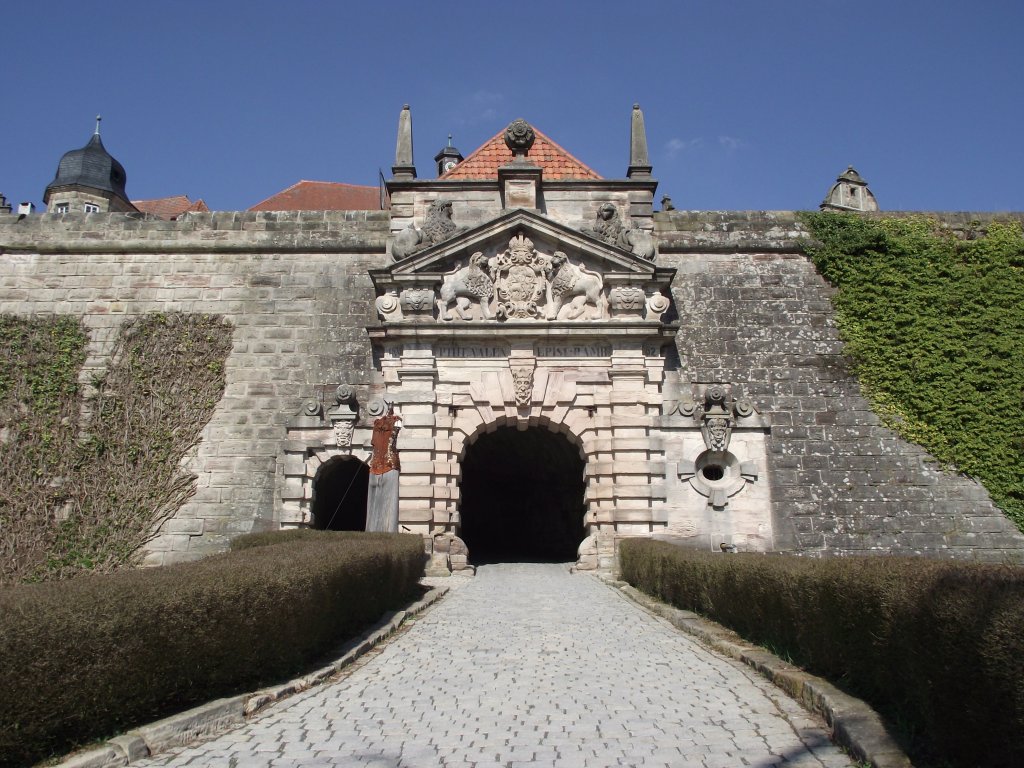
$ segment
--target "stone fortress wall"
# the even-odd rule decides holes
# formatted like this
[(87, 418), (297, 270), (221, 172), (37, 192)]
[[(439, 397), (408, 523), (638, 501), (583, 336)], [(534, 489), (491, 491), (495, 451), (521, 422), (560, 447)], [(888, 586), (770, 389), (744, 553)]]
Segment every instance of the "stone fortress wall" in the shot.
[[(365, 329), (380, 325), (369, 272), (391, 264), (387, 249), (396, 227), (388, 212), (193, 213), (170, 223), (127, 214), (0, 215), (0, 312), (24, 315), (60, 312), (84, 317), (93, 335), (82, 383), (104, 367), (118, 327), (126, 316), (163, 310), (223, 314), (235, 326), (234, 349), (228, 361), (226, 391), (190, 465), (198, 477), (198, 491), (151, 543), (147, 563), (168, 563), (221, 550), (232, 535), (282, 524), (289, 427), (309, 399), (326, 400), (338, 384), (352, 385), (362, 408), (385, 387)], [(724, 382), (750, 399), (772, 424), (763, 442), (775, 549), (808, 552), (926, 552), (997, 561), (1024, 554), (1024, 540), (973, 480), (938, 469), (926, 454), (879, 425), (845, 365), (832, 314), (829, 288), (794, 243), (805, 234), (793, 212), (670, 212), (651, 215), (660, 266), (677, 269), (671, 289), (680, 328), (676, 337), (678, 389)], [(938, 214), (953, 229), (993, 217), (989, 214)], [(665, 473), (666, 504), (682, 491), (686, 478), (674, 469)], [(673, 441), (671, 428), (657, 438)]]

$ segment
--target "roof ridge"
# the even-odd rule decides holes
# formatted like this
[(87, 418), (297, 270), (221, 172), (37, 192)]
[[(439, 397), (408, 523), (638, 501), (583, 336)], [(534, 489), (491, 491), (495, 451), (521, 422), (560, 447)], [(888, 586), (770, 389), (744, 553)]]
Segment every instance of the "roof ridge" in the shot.
[[(291, 189), (301, 184), (326, 184), (349, 187), (364, 189), (379, 189), (378, 185), (371, 185), (353, 184), (345, 182), (329, 181), (302, 179), (287, 189)], [(289, 191), (287, 190), (282, 190), (282, 192)], [(281, 194), (280, 192), (276, 194)]]
[(181, 194), (179, 195), (174, 195), (155, 198), (141, 198), (130, 201), (134, 204), (140, 202), (144, 203), (149, 202), (164, 201), (178, 199), (182, 199), (190, 201), (187, 194)]

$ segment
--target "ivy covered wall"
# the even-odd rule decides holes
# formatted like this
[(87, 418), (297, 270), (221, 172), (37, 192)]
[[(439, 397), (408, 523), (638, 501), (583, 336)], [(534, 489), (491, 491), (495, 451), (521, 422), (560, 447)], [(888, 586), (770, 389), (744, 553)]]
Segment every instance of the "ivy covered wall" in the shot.
[(840, 332), (865, 392), (885, 424), (925, 448), (943, 464), (981, 480), (998, 506), (1024, 531), (1024, 236), (1019, 222), (991, 222), (955, 234), (930, 217), (868, 219), (850, 214), (814, 213), (804, 218), (815, 239), (806, 249), (820, 272), (838, 289), (834, 297)]

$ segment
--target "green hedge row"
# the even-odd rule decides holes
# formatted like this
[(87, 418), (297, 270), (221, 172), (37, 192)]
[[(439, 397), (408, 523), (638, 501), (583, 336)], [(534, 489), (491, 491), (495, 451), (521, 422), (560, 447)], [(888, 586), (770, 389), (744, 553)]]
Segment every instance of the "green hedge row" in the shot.
[(867, 701), (900, 728), (914, 755), (940, 764), (995, 767), (1024, 765), (1024, 569), (912, 558), (880, 557), (818, 559), (747, 554), (727, 555), (686, 550), (664, 542), (631, 539), (621, 545), (622, 578), (639, 589), (676, 607), (701, 613), (729, 627), (750, 640), (790, 656), (809, 671), (832, 680)]
[(317, 536), (250, 548), (176, 566), (88, 576), (61, 582), (19, 585), (0, 590), (0, 766), (25, 765), (88, 740), (142, 724), (202, 702), (287, 679), (374, 620), (414, 597), (424, 564), (422, 538), (412, 535), (364, 536), (317, 531)]

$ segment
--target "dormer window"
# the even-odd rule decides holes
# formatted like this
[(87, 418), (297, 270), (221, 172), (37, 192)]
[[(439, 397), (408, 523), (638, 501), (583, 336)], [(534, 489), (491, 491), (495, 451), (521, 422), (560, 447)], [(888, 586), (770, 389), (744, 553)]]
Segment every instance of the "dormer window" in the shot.
[(53, 211), (56, 213), (65, 213), (69, 212), (69, 203), (65, 202), (54, 203)]
[(84, 213), (93, 213), (100, 212), (100, 209), (98, 205), (91, 203), (84, 203)]

